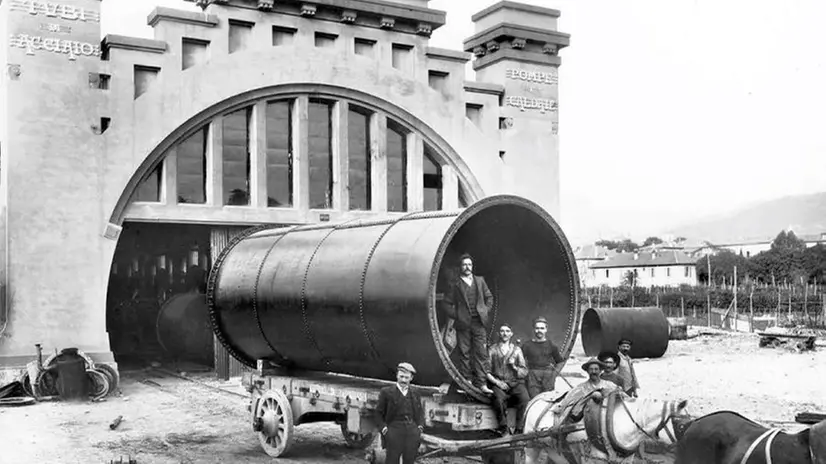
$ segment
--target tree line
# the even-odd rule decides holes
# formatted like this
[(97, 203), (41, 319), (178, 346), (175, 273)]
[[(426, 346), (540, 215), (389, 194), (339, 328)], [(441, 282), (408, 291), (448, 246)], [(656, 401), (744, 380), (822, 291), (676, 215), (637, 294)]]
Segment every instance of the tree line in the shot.
[(778, 234), (771, 244), (770, 249), (749, 257), (727, 250), (721, 250), (706, 259), (699, 259), (696, 264), (697, 275), (701, 283), (726, 286), (734, 283), (735, 271), (736, 267), (738, 284), (756, 284), (764, 286), (785, 286), (826, 285), (826, 246), (820, 244), (807, 248), (806, 244), (792, 232), (783, 231)]

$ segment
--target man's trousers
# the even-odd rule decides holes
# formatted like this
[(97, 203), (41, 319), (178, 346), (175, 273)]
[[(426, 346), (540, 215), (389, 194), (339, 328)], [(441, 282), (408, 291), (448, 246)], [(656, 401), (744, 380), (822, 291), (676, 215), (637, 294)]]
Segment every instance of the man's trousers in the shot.
[(417, 454), (420, 440), (420, 432), (417, 426), (414, 422), (394, 422), (388, 425), (388, 430), (386, 434), (386, 464), (399, 464), (399, 459), (402, 458), (402, 464), (413, 464)]
[(490, 368), (488, 360), (487, 343), (487, 332), (481, 321), (473, 317), (470, 327), (457, 327), (457, 347), (459, 351), (459, 362), (457, 367), (461, 375), (472, 382), (477, 387), (487, 384), (487, 379), (486, 375)]

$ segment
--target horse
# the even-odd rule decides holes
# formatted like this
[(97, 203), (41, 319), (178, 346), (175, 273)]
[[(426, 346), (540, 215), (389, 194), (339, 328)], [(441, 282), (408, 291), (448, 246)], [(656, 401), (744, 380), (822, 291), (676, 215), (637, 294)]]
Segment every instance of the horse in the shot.
[[(683, 415), (688, 401), (663, 401), (651, 399), (632, 399), (614, 392), (597, 404), (590, 398), (583, 414), (584, 418), (576, 423), (562, 426), (559, 434), (529, 443), (524, 449), (524, 464), (537, 464), (543, 449), (547, 452), (548, 462), (559, 464), (621, 461), (627, 457), (630, 462), (644, 440), (655, 440), (672, 446), (678, 441), (673, 418)], [(560, 419), (550, 410), (560, 397), (560, 392), (550, 391), (538, 395), (531, 400), (525, 410), (524, 433), (544, 430), (561, 425), (555, 422)]]
[(719, 411), (693, 420), (678, 443), (675, 464), (816, 464), (826, 464), (826, 420), (795, 434), (786, 433), (778, 429), (769, 429), (735, 412), (729, 411)]

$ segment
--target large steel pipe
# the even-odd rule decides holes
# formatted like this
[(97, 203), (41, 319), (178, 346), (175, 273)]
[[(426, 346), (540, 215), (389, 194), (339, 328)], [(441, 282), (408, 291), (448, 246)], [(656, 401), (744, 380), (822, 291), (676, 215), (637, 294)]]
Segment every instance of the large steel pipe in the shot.
[(633, 358), (657, 358), (663, 356), (667, 350), (669, 339), (669, 323), (661, 309), (656, 307), (643, 307), (639, 308), (591, 308), (586, 310), (582, 318), (581, 339), (586, 355), (591, 356), (596, 356), (602, 351), (616, 351), (618, 343), (623, 337), (632, 340), (632, 347), (629, 355)]
[(286, 228), (256, 229), (241, 235), (226, 247), (211, 270), (207, 297), (214, 331), (229, 352), (241, 362), (253, 367), (259, 358), (302, 369), (328, 371), (372, 378), (394, 379), (397, 362), (410, 361), (418, 368), (417, 383), (435, 386), (452, 379), (482, 402), (487, 398), (459, 374), (439, 332), (446, 320), (436, 304), (449, 279), (454, 278), (461, 253), (473, 254), (476, 274), (484, 276), (496, 299), (492, 314), (491, 335), (503, 321), (512, 324), (518, 337), (530, 338), (532, 319), (540, 315), (549, 319), (549, 336), (567, 356), (575, 340), (579, 321), (578, 278), (571, 248), (558, 225), (547, 212), (528, 200), (513, 196), (495, 196), (479, 201), (464, 210), (414, 213), (378, 220), (363, 220)]
[(168, 354), (177, 359), (186, 360), (210, 365), (213, 361), (213, 338), (205, 294), (194, 292), (175, 295), (166, 301), (161, 308), (156, 321), (156, 330), (158, 342)]

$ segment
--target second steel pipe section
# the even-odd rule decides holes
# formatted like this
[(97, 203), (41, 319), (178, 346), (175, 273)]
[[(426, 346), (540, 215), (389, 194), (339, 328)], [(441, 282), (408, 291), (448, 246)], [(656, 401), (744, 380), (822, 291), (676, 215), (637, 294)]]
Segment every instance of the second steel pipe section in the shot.
[(447, 321), (437, 302), (451, 279), (455, 279), (459, 256), (467, 252), (474, 256), (474, 274), (484, 276), (495, 297), (489, 333), (493, 336), (504, 321), (512, 324), (518, 337), (531, 338), (531, 320), (540, 315), (549, 320), (549, 336), (567, 357), (575, 340), (579, 323), (578, 278), (572, 251), (556, 222), (539, 206), (523, 198), (503, 195), (484, 199), (461, 211), (418, 212), (377, 220), (361, 220), (286, 228), (250, 230), (229, 244), (211, 269), (207, 298), (214, 332), (231, 354), (247, 366), (253, 366), (262, 358), (285, 366), (391, 380), (395, 378), (395, 366), (402, 361), (412, 362), (417, 368), (416, 384), (436, 385), (453, 380), (478, 400), (489, 400), (456, 369), (455, 356), (442, 343), (441, 330)]
[(658, 358), (664, 355), (668, 346), (670, 333), (668, 321), (661, 309), (656, 307), (641, 307), (639, 308), (590, 308), (583, 314), (581, 332), (582, 344), (587, 356), (596, 356), (603, 351), (616, 351), (619, 340), (626, 338), (633, 342), (629, 355), (633, 358)]

